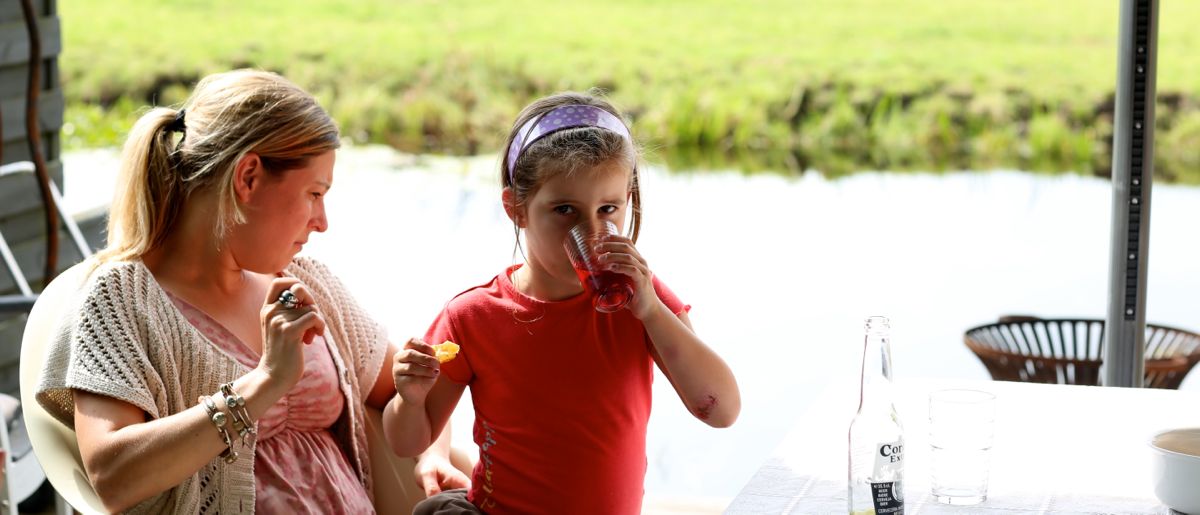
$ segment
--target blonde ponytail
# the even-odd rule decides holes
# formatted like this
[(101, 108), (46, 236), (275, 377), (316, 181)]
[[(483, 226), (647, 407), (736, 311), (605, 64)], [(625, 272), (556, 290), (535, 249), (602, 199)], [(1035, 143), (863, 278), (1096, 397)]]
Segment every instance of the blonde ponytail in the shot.
[(101, 261), (130, 259), (140, 256), (160, 244), (173, 223), (181, 205), (182, 183), (177, 170), (173, 170), (171, 154), (174, 148), (174, 133), (166, 128), (175, 120), (177, 111), (167, 108), (156, 108), (143, 115), (133, 126), (123, 148), (113, 201), (110, 207), (108, 223), (108, 245), (97, 256)]
[(198, 190), (211, 191), (218, 200), (212, 229), (219, 240), (232, 225), (245, 222), (233, 188), (235, 164), (249, 152), (257, 153), (267, 172), (276, 174), (304, 167), (310, 159), (340, 147), (338, 127), (310, 94), (277, 74), (254, 70), (238, 70), (208, 76), (201, 80), (182, 109), (156, 108), (143, 115), (132, 129), (124, 147), (108, 227), (108, 245), (97, 255), (101, 261), (137, 259), (164, 242), (189, 198)]

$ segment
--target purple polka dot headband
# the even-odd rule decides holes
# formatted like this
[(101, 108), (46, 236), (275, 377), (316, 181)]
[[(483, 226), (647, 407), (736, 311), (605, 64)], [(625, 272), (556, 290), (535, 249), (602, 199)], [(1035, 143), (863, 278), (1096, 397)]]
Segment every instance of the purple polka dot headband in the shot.
[(556, 108), (538, 117), (532, 118), (521, 127), (508, 148), (507, 161), (510, 184), (513, 184), (513, 171), (518, 158), (532, 143), (545, 136), (558, 131), (570, 128), (591, 126), (603, 128), (619, 134), (628, 141), (632, 141), (629, 130), (619, 118), (604, 109), (587, 105), (568, 105)]

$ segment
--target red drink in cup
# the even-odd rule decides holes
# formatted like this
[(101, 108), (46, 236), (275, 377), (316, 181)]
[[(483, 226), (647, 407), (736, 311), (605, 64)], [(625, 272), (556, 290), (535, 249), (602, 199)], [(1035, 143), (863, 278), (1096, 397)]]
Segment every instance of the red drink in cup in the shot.
[(598, 263), (594, 248), (603, 236), (620, 234), (618, 228), (611, 221), (603, 221), (598, 226), (587, 223), (581, 223), (570, 230), (564, 242), (564, 246), (577, 275), (585, 289), (592, 294), (594, 307), (598, 312), (610, 313), (622, 309), (632, 297), (634, 290), (632, 277), (608, 270), (604, 264)]

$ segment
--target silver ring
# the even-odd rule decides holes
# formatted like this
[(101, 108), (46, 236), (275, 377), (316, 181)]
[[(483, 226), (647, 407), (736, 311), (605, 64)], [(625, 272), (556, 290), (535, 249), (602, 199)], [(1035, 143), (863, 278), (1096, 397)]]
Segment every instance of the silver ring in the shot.
[(297, 296), (289, 289), (281, 292), (277, 302), (282, 305), (286, 309), (294, 309), (300, 305), (300, 302)]

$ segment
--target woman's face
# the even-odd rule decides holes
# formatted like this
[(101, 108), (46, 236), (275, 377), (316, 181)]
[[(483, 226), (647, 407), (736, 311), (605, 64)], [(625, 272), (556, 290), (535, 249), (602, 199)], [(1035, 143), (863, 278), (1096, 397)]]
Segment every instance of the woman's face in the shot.
[(307, 241), (312, 232), (324, 232), (328, 226), (325, 210), (324, 197), (332, 185), (335, 151), (329, 151), (311, 159), (304, 167), (274, 174), (260, 173), (255, 184), (250, 187), (242, 207), (247, 222), (233, 227), (226, 242), (230, 247), (236, 261), (241, 268), (261, 273), (274, 273), (284, 269)]
[(614, 159), (594, 167), (571, 174), (560, 174), (547, 180), (527, 201), (521, 212), (524, 219), (528, 261), (533, 265), (564, 281), (578, 281), (564, 250), (563, 241), (571, 227), (585, 221), (597, 222), (603, 220), (610, 220), (620, 228), (624, 228), (629, 202), (629, 184), (632, 171), (623, 159)]

